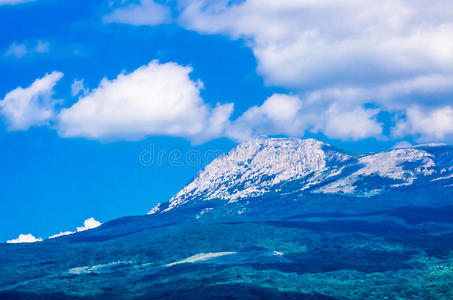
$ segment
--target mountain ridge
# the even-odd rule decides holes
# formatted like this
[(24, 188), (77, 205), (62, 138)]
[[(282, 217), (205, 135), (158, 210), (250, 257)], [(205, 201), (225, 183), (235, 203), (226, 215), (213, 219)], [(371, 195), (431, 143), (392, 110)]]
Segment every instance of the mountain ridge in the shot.
[(314, 139), (280, 138), (261, 138), (244, 142), (210, 163), (185, 187), (166, 203), (159, 203), (147, 214), (153, 214), (166, 212), (194, 201), (207, 201), (222, 200), (227, 205), (241, 200), (263, 196), (270, 193), (297, 193), (335, 195), (345, 195), (353, 197), (371, 197), (404, 187), (426, 185), (449, 187), (453, 185), (453, 147), (445, 144), (424, 144), (375, 153), (358, 154), (346, 151)]

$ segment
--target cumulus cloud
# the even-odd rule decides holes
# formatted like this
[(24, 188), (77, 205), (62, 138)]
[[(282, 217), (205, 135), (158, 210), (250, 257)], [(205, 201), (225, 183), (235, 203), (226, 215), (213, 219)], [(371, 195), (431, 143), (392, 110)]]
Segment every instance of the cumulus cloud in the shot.
[(284, 134), (299, 136), (303, 134), (307, 128), (307, 120), (301, 118), (303, 104), (301, 100), (298, 96), (292, 96), (281, 94), (275, 94), (264, 101), (263, 105), (252, 107), (234, 121), (228, 130), (228, 136), (235, 140), (241, 141), (252, 137), (261, 135)]
[(154, 61), (128, 74), (122, 73), (112, 80), (103, 79), (99, 86), (78, 99), (74, 105), (61, 111), (58, 118), (58, 129), (61, 136), (66, 137), (84, 137), (92, 139), (110, 140), (125, 139), (131, 140), (138, 139), (151, 135), (162, 135), (186, 137), (194, 141), (203, 141), (220, 135), (228, 120), (233, 108), (232, 104), (218, 105), (213, 108), (206, 104), (200, 96), (201, 83), (191, 80), (189, 75), (193, 70), (189, 67), (181, 66), (175, 63), (161, 63)]
[(321, 131), (327, 136), (333, 138), (342, 139), (357, 140), (372, 137), (380, 137), (382, 133), (382, 125), (377, 122), (376, 116), (379, 111), (375, 109), (366, 109), (362, 107), (351, 107), (345, 109), (336, 104), (332, 104), (326, 112), (326, 122), (320, 124), (319, 129)]
[(92, 217), (90, 218), (85, 220), (82, 227), (77, 227), (77, 232), (79, 232), (87, 230), (96, 228), (102, 225), (102, 223), (96, 220)]
[(10, 244), (17, 243), (29, 243), (40, 242), (44, 240), (41, 238), (36, 238), (31, 234), (20, 234), (17, 239), (8, 240), (7, 243), (12, 243)]
[[(404, 132), (422, 136), (426, 139), (433, 138), (448, 138), (450, 134), (445, 121), (448, 117), (448, 96), (453, 90), (453, 2), (444, 0), (433, 3), (428, 1), (392, 0), (377, 1), (369, 0), (358, 1), (352, 0), (339, 1), (321, 0), (248, 0), (235, 2), (223, 0), (217, 1), (198, 0), (193, 1), (180, 1), (180, 15), (178, 21), (183, 27), (205, 34), (223, 34), (235, 39), (243, 39), (252, 50), (257, 60), (258, 70), (268, 84), (292, 89), (303, 97), (305, 107), (324, 107), (332, 119), (318, 128), (330, 136), (336, 137), (348, 135), (353, 138), (361, 138), (381, 131), (373, 120), (374, 111), (362, 109), (364, 104), (370, 103), (391, 114), (405, 115), (407, 107), (415, 105), (421, 110), (433, 111), (422, 118), (414, 109), (407, 110), (407, 121), (397, 126), (394, 132)], [(430, 130), (434, 125), (422, 128), (414, 123), (416, 119), (433, 121), (437, 130)], [(357, 126), (350, 126), (350, 119), (355, 120)], [(338, 113), (339, 106), (343, 113)]]
[(186, 1), (179, 21), (185, 27), (205, 33), (220, 33), (247, 40), (258, 60), (258, 69), (270, 83), (290, 87), (301, 88), (320, 84), (329, 85), (345, 84), (352, 85), (385, 81), (389, 78), (398, 78), (403, 79), (414, 74), (423, 75), (435, 73), (451, 72), (453, 65), (453, 4), (447, 0), (443, 0), (432, 3), (428, 1), (394, 0), (375, 1), (371, 0), (356, 1), (352, 0), (339, 1), (321, 0), (317, 1), (305, 0), (249, 0), (232, 3), (228, 1), (208, 1)]
[(275, 94), (270, 97), (260, 106), (254, 106), (248, 110), (230, 125), (227, 131), (227, 135), (234, 140), (245, 140), (254, 136), (274, 134), (283, 134), (293, 136), (303, 136), (306, 131), (317, 132), (321, 131), (328, 137), (347, 140), (355, 140), (370, 137), (379, 137), (382, 133), (382, 125), (377, 122), (376, 116), (379, 111), (375, 109), (366, 109), (360, 106), (342, 106), (335, 103), (328, 103), (324, 106), (320, 106), (300, 97), (293, 95)]
[(359, 104), (369, 102), (377, 103), (385, 109), (391, 111), (403, 110), (413, 103), (417, 102), (422, 105), (440, 105), (451, 102), (447, 96), (453, 92), (453, 75), (427, 75), (400, 80), (397, 80), (393, 82), (375, 86), (365, 86), (367, 87), (353, 86), (329, 87), (318, 89), (305, 93), (306, 98), (311, 102), (321, 104), (327, 101), (340, 103), (341, 102), (346, 102), (350, 104)]
[[(425, 139), (451, 137), (444, 124), (446, 109), (450, 102), (447, 96), (453, 92), (453, 2), (446, 0), (435, 1), (389, 0), (378, 1), (370, 0), (352, 0), (336, 1), (326, 0), (252, 0), (236, 1), (180, 0), (176, 6), (178, 12), (176, 22), (185, 28), (206, 34), (222, 34), (234, 39), (242, 39), (252, 49), (257, 61), (257, 69), (267, 84), (288, 88), (303, 99), (303, 113), (288, 115), (286, 120), (273, 118), (268, 107), (279, 100), (269, 99), (261, 106), (253, 107), (237, 120), (232, 128), (228, 129), (229, 135), (236, 137), (249, 135), (260, 131), (302, 134), (305, 130), (320, 131), (331, 137), (356, 139), (381, 135), (382, 129), (375, 119), (377, 111), (364, 108), (368, 103), (392, 115), (402, 115), (406, 120), (397, 124), (394, 133), (406, 133), (421, 136)], [(132, 11), (145, 12), (147, 4), (143, 1), (137, 4), (128, 3), (117, 11), (125, 10), (127, 17), (123, 23), (135, 25), (154, 25), (167, 22), (166, 18), (149, 22), (139, 13), (134, 19)], [(417, 107), (421, 111), (432, 111), (420, 120), (431, 119), (439, 130), (428, 130), (414, 124), (412, 120), (419, 117), (413, 108), (407, 110), (408, 107)], [(315, 123), (315, 112), (321, 116)], [(149, 0), (150, 7), (156, 3)]]
[[(451, 106), (447, 105), (427, 109), (423, 104), (407, 106), (413, 94), (449, 91), (452, 78), (445, 76), (424, 76), (367, 89), (362, 87), (332, 87), (296, 94), (274, 94), (260, 105), (252, 107), (232, 121), (233, 103), (219, 104), (212, 107), (201, 98), (200, 94), (203, 84), (190, 78), (191, 68), (173, 63), (161, 63), (153, 61), (130, 73), (121, 73), (113, 80), (103, 79), (97, 88), (90, 90), (85, 87), (83, 80), (74, 80), (72, 87), (73, 96), (80, 95), (75, 104), (56, 113), (55, 106), (59, 100), (53, 99), (53, 88), (63, 75), (57, 71), (38, 79), (28, 88), (19, 88), (9, 93), (0, 102), (0, 112), (6, 119), (9, 130), (25, 130), (32, 126), (48, 124), (50, 120), (56, 120), (56, 127), (61, 137), (82, 137), (100, 140), (137, 140), (153, 135), (160, 135), (184, 137), (195, 143), (201, 143), (214, 138), (225, 137), (238, 141), (261, 135), (283, 134), (293, 136), (303, 136), (307, 131), (315, 133), (320, 132), (331, 138), (345, 140), (355, 140), (373, 137), (379, 138), (383, 136), (383, 125), (377, 119), (377, 114), (388, 109), (399, 116), (391, 136), (400, 138), (410, 134), (424, 140), (434, 139), (439, 140), (453, 138), (453, 119)], [(368, 106), (376, 95), (389, 102)], [(407, 102), (390, 100), (394, 94), (407, 96)]]
[(226, 137), (239, 141), (261, 135), (284, 134), (294, 136), (303, 136), (306, 131), (323, 132), (326, 136), (346, 140), (355, 140), (368, 137), (379, 137), (382, 132), (381, 124), (376, 121), (377, 110), (366, 109), (361, 105), (339, 104), (332, 100), (336, 96), (349, 94), (352, 99), (356, 92), (343, 90), (339, 91), (319, 91), (308, 94), (304, 97), (296, 95), (275, 94), (265, 100), (262, 105), (252, 107), (235, 120), (231, 120), (233, 104), (217, 104), (214, 108), (204, 102), (199, 93), (204, 84), (190, 78), (191, 68), (172, 63), (161, 64), (156, 60), (130, 73), (122, 73), (112, 80), (103, 79), (98, 87), (92, 90), (85, 88), (83, 80), (75, 80), (72, 85), (72, 92), (74, 96), (80, 95), (78, 101), (70, 107), (55, 113), (54, 105), (60, 101), (53, 98), (53, 88), (63, 74), (55, 71), (36, 81), (27, 89), (19, 88), (7, 94), (0, 104), (0, 111), (8, 122), (10, 130), (26, 130), (31, 126), (48, 124), (50, 120), (56, 119), (56, 127), (61, 137), (82, 137), (100, 140), (137, 140), (152, 135), (163, 135), (190, 138), (195, 144), (219, 137)]
[(440, 108), (430, 109), (422, 108), (418, 106), (413, 106), (408, 108), (403, 119), (398, 122), (393, 132), (395, 136), (400, 137), (408, 135), (414, 135), (420, 140), (424, 141), (439, 140), (444, 140), (453, 137), (453, 106), (445, 106)]
[(48, 240), (49, 239), (52, 239), (57, 238), (63, 236), (74, 234), (74, 233), (79, 232), (85, 231), (87, 230), (96, 228), (102, 225), (103, 224), (92, 217), (87, 219), (83, 222), (83, 226), (78, 227), (77, 226), (76, 231), (67, 231), (61, 232), (57, 234), (49, 236)]
[(55, 117), (55, 105), (60, 101), (53, 98), (54, 93), (53, 89), (56, 84), (63, 76), (63, 74), (59, 72), (52, 72), (39, 79), (35, 80), (32, 85), (26, 88), (19, 87), (7, 94), (0, 102), (0, 113), (6, 120), (8, 124), (8, 129), (12, 131), (19, 130), (26, 130), (32, 126), (37, 126), (46, 124)]
[(48, 53), (50, 50), (50, 43), (48, 42), (44, 42), (39, 40), (34, 44), (29, 45), (31, 44), (13, 42), (8, 49), (4, 52), (4, 56), (10, 56), (14, 57), (18, 59), (22, 58), (25, 56), (33, 54), (41, 54)]
[(170, 9), (166, 6), (158, 3), (152, 0), (140, 0), (139, 3), (129, 3), (125, 6), (117, 8), (112, 12), (104, 17), (104, 22), (109, 23), (121, 23), (135, 25), (139, 26), (142, 25), (155, 25), (165, 23), (169, 23), (171, 20), (171, 13)]

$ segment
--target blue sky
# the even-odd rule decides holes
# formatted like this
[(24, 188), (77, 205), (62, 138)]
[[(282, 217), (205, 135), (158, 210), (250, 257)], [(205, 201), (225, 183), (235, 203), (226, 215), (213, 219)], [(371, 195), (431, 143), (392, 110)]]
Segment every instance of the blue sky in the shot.
[[(198, 163), (187, 163), (184, 159), (195, 150), (201, 159), (209, 151), (226, 152), (239, 142), (260, 135), (311, 137), (357, 152), (383, 151), (399, 143), (405, 145), (432, 141), (452, 143), (453, 135), (453, 106), (451, 100), (453, 86), (453, 6), (446, 0), (433, 4), (426, 1), (310, 1), (306, 0), (182, 1), (23, 0), (0, 0), (0, 69), (3, 75), (0, 82), (0, 183), (0, 241), (13, 238), (22, 232), (45, 238), (60, 231), (73, 230), (90, 216), (103, 222), (120, 216), (144, 214), (158, 202), (166, 201), (189, 181), (210, 159), (202, 159)], [(162, 162), (150, 166), (140, 163), (140, 156), (150, 148), (163, 156)], [(180, 153), (183, 164), (168, 162), (170, 151)]]

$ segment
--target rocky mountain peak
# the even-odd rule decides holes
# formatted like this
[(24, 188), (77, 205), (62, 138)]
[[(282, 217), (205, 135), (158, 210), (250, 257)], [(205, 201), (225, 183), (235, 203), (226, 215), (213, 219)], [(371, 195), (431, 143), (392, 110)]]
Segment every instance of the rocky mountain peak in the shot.
[(243, 142), (226, 154), (216, 159), (198, 173), (194, 180), (173, 197), (166, 205), (156, 206), (152, 213), (167, 211), (193, 201), (221, 200), (227, 203), (233, 203), (241, 200), (260, 196), (270, 192), (278, 194), (304, 193), (317, 194), (338, 194), (359, 197), (370, 197), (391, 190), (414, 185), (432, 185), (453, 186), (453, 148), (445, 145), (422, 145), (369, 154), (351, 154), (314, 139), (278, 138), (260, 138)]
[(302, 178), (325, 169), (328, 164), (339, 163), (349, 160), (353, 157), (337, 151), (329, 145), (314, 139), (276, 138), (260, 138), (241, 143), (227, 154), (216, 159), (203, 170), (198, 175), (192, 182), (171, 199), (169, 209), (187, 202), (196, 197), (202, 197), (206, 200), (213, 199), (227, 199), (231, 202), (241, 198), (259, 195), (269, 191), (273, 187), (281, 183)]

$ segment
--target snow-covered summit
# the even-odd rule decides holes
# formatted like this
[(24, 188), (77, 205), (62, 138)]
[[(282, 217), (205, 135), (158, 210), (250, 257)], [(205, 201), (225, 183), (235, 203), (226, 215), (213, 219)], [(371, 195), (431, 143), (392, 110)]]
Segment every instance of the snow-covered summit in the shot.
[(453, 148), (447, 146), (447, 150), (439, 153), (426, 146), (406, 148), (371, 154), (358, 155), (345, 152), (314, 139), (276, 138), (260, 138), (241, 143), (227, 154), (216, 159), (199, 173), (194, 180), (173, 197), (165, 208), (160, 205), (153, 209), (152, 213), (167, 211), (192, 201), (205, 201), (217, 199), (230, 203), (244, 199), (263, 195), (270, 192), (287, 194), (292, 192), (307, 193), (340, 194), (355, 196), (372, 196), (388, 190), (411, 185), (421, 181), (426, 182), (441, 182), (445, 184), (453, 184)]

